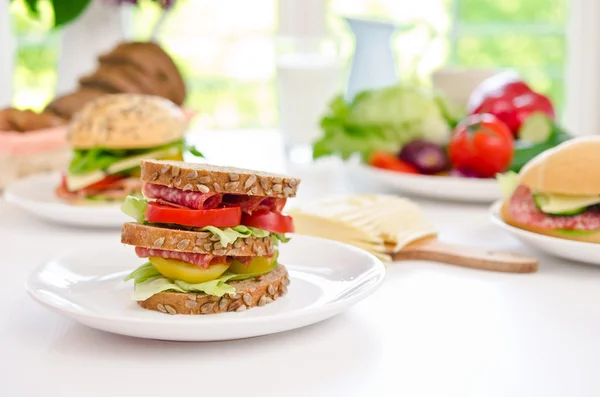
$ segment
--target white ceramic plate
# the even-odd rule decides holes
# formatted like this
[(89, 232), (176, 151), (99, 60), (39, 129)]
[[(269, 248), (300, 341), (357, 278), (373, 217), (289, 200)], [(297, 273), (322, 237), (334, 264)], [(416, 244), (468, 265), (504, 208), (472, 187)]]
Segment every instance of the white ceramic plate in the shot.
[(274, 302), (263, 307), (256, 307), (241, 313), (225, 313), (210, 315), (170, 315), (143, 309), (129, 298), (133, 282), (122, 282), (124, 276), (143, 261), (135, 256), (133, 248), (117, 244), (83, 251), (73, 252), (44, 264), (32, 273), (27, 283), (27, 290), (32, 297), (43, 305), (88, 326), (110, 332), (144, 338), (184, 341), (208, 341), (244, 338), (280, 332), (306, 326), (332, 317), (368, 296), (379, 287), (385, 276), (385, 266), (372, 255), (362, 250), (343, 244), (313, 237), (294, 235), (289, 243), (281, 245), (280, 260), (287, 268), (290, 274), (288, 293)]
[(589, 243), (564, 239), (535, 233), (514, 227), (504, 222), (500, 215), (500, 211), (502, 202), (498, 201), (491, 206), (490, 215), (492, 222), (510, 233), (525, 244), (539, 250), (555, 256), (571, 260), (600, 265), (600, 244)]
[(364, 182), (375, 183), (390, 190), (429, 198), (456, 201), (483, 203), (490, 203), (500, 198), (501, 194), (496, 180), (492, 178), (486, 179), (467, 178), (447, 176), (416, 175), (385, 170), (358, 163), (349, 163), (348, 176), (351, 181), (356, 175)]
[(32, 176), (14, 182), (7, 186), (4, 193), (6, 200), (18, 206), (36, 216), (45, 220), (62, 224), (89, 227), (111, 227), (120, 228), (129, 218), (120, 211), (120, 205), (116, 204), (78, 205), (72, 205), (59, 199), (55, 194), (55, 189), (60, 183), (61, 176), (57, 173), (46, 173)]

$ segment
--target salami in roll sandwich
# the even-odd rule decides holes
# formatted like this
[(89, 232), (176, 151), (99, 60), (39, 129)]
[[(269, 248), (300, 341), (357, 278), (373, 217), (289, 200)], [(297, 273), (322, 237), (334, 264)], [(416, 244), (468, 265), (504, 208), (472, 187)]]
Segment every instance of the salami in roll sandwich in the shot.
[(501, 217), (510, 225), (533, 232), (566, 239), (596, 243), (600, 243), (600, 137), (583, 137), (573, 139), (543, 153), (532, 160), (522, 169), (519, 175), (500, 177), (508, 195), (501, 208)]

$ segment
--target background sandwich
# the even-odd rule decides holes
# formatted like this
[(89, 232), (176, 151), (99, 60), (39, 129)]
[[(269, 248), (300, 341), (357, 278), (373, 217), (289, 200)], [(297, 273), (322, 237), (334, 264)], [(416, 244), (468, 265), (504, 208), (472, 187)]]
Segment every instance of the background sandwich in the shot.
[(123, 200), (128, 194), (139, 194), (141, 187), (139, 176), (139, 164), (142, 159), (165, 159), (182, 160), (182, 153), (185, 148), (183, 139), (187, 126), (186, 117), (180, 108), (168, 100), (160, 97), (131, 94), (117, 94), (104, 96), (89, 103), (74, 118), (69, 127), (68, 138), (74, 150), (72, 160), (60, 186), (56, 192), (59, 197), (72, 202), (90, 200), (100, 201)]
[(521, 170), (520, 174), (506, 175), (499, 177), (507, 198), (504, 202), (501, 211), (501, 217), (510, 225), (533, 232), (566, 239), (596, 243), (600, 243), (600, 137), (583, 137), (570, 140), (536, 157)]
[(145, 198), (128, 197), (122, 207), (124, 212), (136, 219), (137, 223), (126, 223), (122, 230), (122, 243), (136, 246), (136, 255), (150, 260), (127, 277), (135, 283), (133, 297), (144, 308), (172, 314), (209, 314), (230, 311), (240, 311), (270, 303), (287, 292), (289, 281), (286, 269), (278, 263), (278, 244), (288, 240), (285, 234), (294, 230), (292, 218), (282, 213), (287, 198), (295, 196), (300, 180), (290, 177), (241, 169), (168, 161), (144, 160), (141, 164), (141, 179), (144, 184), (142, 190)]

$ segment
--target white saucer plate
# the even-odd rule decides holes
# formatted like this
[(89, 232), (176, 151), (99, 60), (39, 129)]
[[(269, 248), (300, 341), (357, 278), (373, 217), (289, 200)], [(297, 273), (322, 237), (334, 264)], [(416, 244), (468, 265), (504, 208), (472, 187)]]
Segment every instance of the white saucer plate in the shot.
[(385, 268), (381, 261), (365, 251), (340, 243), (307, 236), (293, 235), (289, 243), (281, 245), (279, 261), (286, 266), (290, 274), (288, 293), (274, 302), (263, 307), (256, 307), (241, 313), (234, 312), (209, 315), (171, 315), (143, 309), (130, 299), (130, 293), (133, 287), (132, 282), (124, 282), (123, 277), (144, 261), (135, 256), (133, 248), (117, 244), (80, 251), (74, 251), (41, 266), (32, 273), (27, 283), (28, 294), (44, 306), (90, 327), (114, 333), (144, 338), (181, 341), (204, 341), (227, 340), (252, 337), (285, 331), (313, 324), (334, 316), (370, 295), (381, 285), (385, 276)]
[(46, 173), (32, 176), (16, 181), (7, 186), (4, 193), (5, 199), (37, 217), (47, 221), (72, 226), (95, 227), (108, 227), (121, 228), (124, 222), (128, 222), (129, 218), (121, 212), (119, 204), (106, 204), (72, 205), (58, 198), (54, 191), (61, 181), (60, 173)]
[(531, 247), (554, 256), (570, 260), (600, 265), (600, 244), (589, 243), (564, 239), (535, 233), (514, 227), (506, 223), (500, 216), (500, 210), (502, 205), (502, 201), (498, 201), (490, 207), (490, 217), (492, 222), (508, 232), (525, 244)]
[(467, 178), (452, 176), (418, 175), (385, 170), (358, 163), (348, 162), (347, 177), (352, 180), (358, 177), (360, 181), (371, 184), (375, 183), (385, 189), (432, 199), (478, 203), (490, 203), (500, 198), (501, 194), (497, 181), (493, 178), (487, 179)]

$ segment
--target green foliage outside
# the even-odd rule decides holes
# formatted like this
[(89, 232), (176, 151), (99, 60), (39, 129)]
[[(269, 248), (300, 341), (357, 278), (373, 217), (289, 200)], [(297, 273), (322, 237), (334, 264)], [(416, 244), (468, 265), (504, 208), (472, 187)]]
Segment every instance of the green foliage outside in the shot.
[[(567, 11), (567, 0), (457, 0), (459, 34), (448, 56), (447, 63), (475, 67), (517, 67), (534, 87), (550, 95), (560, 108), (564, 95), (563, 67), (565, 59), (565, 44), (564, 27)], [(160, 38), (180, 63), (188, 80), (190, 94), (187, 105), (205, 115), (200, 124), (207, 128), (245, 128), (274, 126), (276, 122), (276, 102), (273, 75), (251, 79), (238, 79), (229, 75), (218, 67), (203, 67), (193, 55), (203, 48), (193, 48), (182, 54), (177, 41), (186, 34), (178, 32), (176, 24), (167, 24)], [(49, 1), (39, 1), (40, 20), (34, 20), (29, 16), (24, 0), (14, 0), (11, 6), (14, 28), (17, 34), (18, 50), (14, 104), (19, 107), (41, 108), (51, 99), (56, 79), (56, 69), (59, 53), (60, 31), (52, 31), (53, 16)], [(136, 12), (134, 31), (137, 38), (147, 39), (151, 27), (160, 13), (151, 5), (143, 5)], [(245, 37), (233, 31), (218, 43), (226, 56), (244, 43)], [(366, 0), (374, 16), (386, 17), (388, 7), (397, 0)], [(183, 1), (174, 10), (170, 20), (178, 19), (190, 3)], [(274, 29), (274, 22), (253, 34), (268, 37)], [(201, 18), (212, 18), (201, 14), (196, 15), (199, 24), (206, 24)], [(448, 11), (452, 9), (452, 0), (439, 0), (446, 2)], [(263, 7), (271, 7), (270, 3), (263, 3)], [(225, 113), (221, 118), (214, 114)]]

